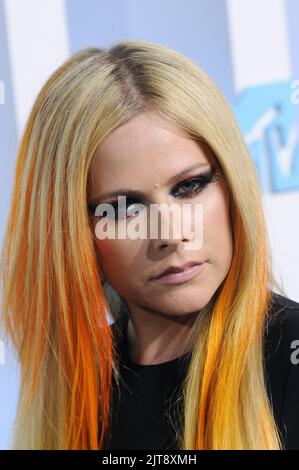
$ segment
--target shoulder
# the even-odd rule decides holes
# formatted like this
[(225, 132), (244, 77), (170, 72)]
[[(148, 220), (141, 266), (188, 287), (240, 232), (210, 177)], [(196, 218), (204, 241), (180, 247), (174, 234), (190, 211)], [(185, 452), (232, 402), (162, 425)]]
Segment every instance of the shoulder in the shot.
[(272, 302), (267, 313), (265, 325), (265, 331), (264, 340), (266, 360), (272, 361), (276, 368), (282, 374), (286, 372), (286, 367), (288, 368), (289, 364), (292, 364), (291, 358), (295, 348), (298, 348), (299, 340), (299, 303), (281, 295), (273, 292)]
[(269, 309), (267, 317), (265, 335), (265, 359), (267, 384), (276, 419), (282, 434), (287, 449), (299, 449), (299, 303), (274, 292), (273, 298), (273, 302)]
[[(273, 299), (268, 312), (266, 320), (266, 328), (265, 332), (268, 342), (278, 340), (280, 346), (289, 346), (291, 341), (299, 339), (299, 303), (277, 293), (273, 292)], [(274, 346), (278, 347), (278, 343)]]
[(286, 317), (291, 317), (289, 316), (296, 318), (296, 315), (298, 315), (299, 309), (299, 303), (289, 298), (283, 296), (283, 295), (273, 292), (272, 291), (273, 297), (273, 301), (272, 305), (270, 309), (272, 314), (274, 314), (274, 316), (279, 316), (280, 314), (280, 319), (284, 319)]

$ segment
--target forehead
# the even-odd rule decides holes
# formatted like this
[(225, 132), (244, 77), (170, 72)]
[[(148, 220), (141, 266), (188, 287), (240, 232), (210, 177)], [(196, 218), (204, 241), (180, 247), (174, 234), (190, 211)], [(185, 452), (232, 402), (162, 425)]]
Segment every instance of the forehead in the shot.
[(92, 193), (110, 191), (124, 186), (139, 190), (162, 185), (172, 176), (182, 171), (189, 166), (202, 163), (210, 163), (212, 158), (212, 152), (207, 146), (184, 135), (182, 131), (173, 124), (147, 113), (143, 113), (111, 132), (104, 140), (96, 153), (91, 170), (92, 174), (92, 182), (91, 189)]

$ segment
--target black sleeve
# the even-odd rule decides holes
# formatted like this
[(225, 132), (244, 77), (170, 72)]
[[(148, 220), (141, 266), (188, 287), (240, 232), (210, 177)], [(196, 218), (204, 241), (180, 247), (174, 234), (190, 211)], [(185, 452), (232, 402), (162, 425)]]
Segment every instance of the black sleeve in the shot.
[(284, 397), (282, 411), (282, 426), (284, 427), (285, 441), (285, 450), (299, 450), (299, 309), (294, 309), (287, 314), (287, 319), (284, 323), (284, 328), (285, 337), (288, 343), (289, 351), (288, 366), (288, 370), (284, 393)]

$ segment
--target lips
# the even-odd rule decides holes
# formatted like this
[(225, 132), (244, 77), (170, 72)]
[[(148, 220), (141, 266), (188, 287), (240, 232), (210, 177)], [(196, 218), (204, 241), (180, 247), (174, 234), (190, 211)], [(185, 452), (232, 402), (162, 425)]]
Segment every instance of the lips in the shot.
[(174, 273), (179, 273), (184, 271), (192, 266), (203, 264), (203, 262), (202, 262), (191, 261), (186, 263), (182, 266), (172, 266), (168, 268), (158, 275), (159, 276), (154, 277), (154, 279), (158, 279), (167, 274)]

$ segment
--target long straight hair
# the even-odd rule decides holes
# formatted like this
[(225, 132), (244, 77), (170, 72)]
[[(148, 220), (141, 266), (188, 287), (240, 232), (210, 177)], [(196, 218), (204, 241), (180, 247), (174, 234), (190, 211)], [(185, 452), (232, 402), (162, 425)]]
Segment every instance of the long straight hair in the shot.
[(233, 234), (233, 258), (228, 274), (209, 303), (195, 321), (191, 333), (194, 347), (183, 390), (184, 407), (177, 433), (180, 449), (281, 449), (282, 445), (266, 390), (264, 375), (263, 336), (266, 314), (272, 302), (272, 286), (279, 287), (273, 276), (268, 236), (255, 169), (232, 111), (216, 84), (193, 62), (178, 52), (158, 44), (138, 40), (117, 42), (108, 50), (92, 47), (83, 49), (73, 55), (51, 75), (37, 96), (26, 124), (19, 148), (10, 211), (2, 249), (1, 265), (2, 295), (2, 320), (6, 335), (12, 339), (21, 368), (19, 403), (15, 420), (12, 449), (102, 449), (109, 427), (111, 408), (112, 377), (119, 377), (115, 343), (106, 314), (115, 317), (101, 281), (101, 267), (94, 242), (87, 198), (92, 162), (97, 149), (110, 132), (141, 113), (148, 110), (172, 122), (190, 137), (207, 143), (216, 156), (229, 190), (231, 223)]

